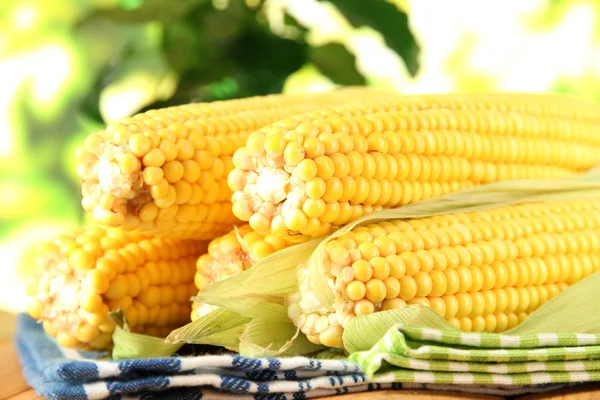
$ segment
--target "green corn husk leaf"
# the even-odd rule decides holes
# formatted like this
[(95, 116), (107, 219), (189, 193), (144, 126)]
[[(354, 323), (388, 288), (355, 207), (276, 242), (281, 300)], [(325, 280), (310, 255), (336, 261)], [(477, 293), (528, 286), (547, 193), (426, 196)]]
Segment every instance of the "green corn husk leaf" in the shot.
[(205, 295), (200, 295), (192, 297), (192, 301), (200, 303), (205, 303), (220, 307), (223, 307), (236, 313), (251, 318), (264, 318), (272, 321), (281, 322), (285, 322), (289, 320), (287, 316), (287, 309), (284, 304), (282, 296), (254, 294), (247, 294), (243, 296), (229, 297)]
[(234, 312), (220, 308), (183, 327), (171, 332), (166, 341), (170, 343), (189, 343), (221, 346), (239, 352), (243, 355), (258, 357), (270, 357), (280, 355), (308, 354), (324, 348), (308, 341), (290, 321), (276, 322), (270, 319), (258, 318), (253, 319), (242, 316)]
[(134, 358), (146, 358), (170, 356), (179, 350), (183, 345), (183, 343), (172, 344), (164, 342), (166, 339), (140, 334), (130, 332), (126, 317), (121, 310), (117, 310), (108, 314), (109, 318), (117, 325), (112, 336), (114, 346), (112, 350), (112, 358), (116, 360)]
[[(268, 321), (259, 326), (264, 326), (289, 328), (291, 326), (283, 299), (283, 295), (292, 291), (296, 288), (295, 272), (297, 264), (307, 259), (318, 243), (316, 241), (296, 245), (278, 252), (264, 259), (252, 268), (237, 275), (211, 285), (192, 298), (194, 302), (210, 304), (221, 308), (173, 332), (166, 338), (169, 343), (182, 343), (180, 342), (220, 345), (227, 347), (234, 347), (231, 343), (239, 344), (242, 334), (241, 330), (237, 336), (237, 341), (231, 338), (239, 327), (245, 327), (253, 319)], [(258, 354), (261, 343), (266, 347), (280, 349), (291, 337), (284, 328), (279, 337), (287, 337), (283, 343), (256, 342), (258, 347), (250, 352)], [(297, 263), (291, 263), (285, 260), (289, 256), (297, 257)], [(225, 338), (230, 341), (228, 346), (223, 345), (224, 335), (230, 335)], [(308, 346), (300, 339), (294, 346)], [(254, 328), (250, 329), (246, 335), (250, 334)], [(251, 326), (257, 326), (258, 322)], [(275, 328), (267, 328), (271, 331)]]
[(313, 353), (323, 349), (323, 347), (312, 343), (294, 325), (291, 321), (275, 323), (269, 320), (258, 318), (252, 320), (247, 326), (240, 338), (240, 342), (239, 351), (241, 355), (251, 357), (272, 357), (285, 355), (289, 356)]
[[(600, 297), (596, 294), (600, 285), (600, 272), (596, 272), (588, 277), (572, 285), (558, 295), (551, 299), (534, 312), (520, 324), (514, 328), (502, 334), (507, 335), (516, 335), (550, 333), (554, 334), (567, 333), (600, 333), (600, 315), (597, 311), (600, 306)], [(348, 323), (343, 335), (344, 348), (350, 353), (369, 350), (375, 346), (388, 331), (398, 323), (441, 330), (456, 330), (456, 328), (431, 309), (420, 305), (412, 305), (400, 309), (384, 311), (354, 318)]]
[(208, 338), (214, 338), (221, 334), (228, 332), (245, 325), (250, 322), (250, 318), (244, 317), (236, 313), (226, 309), (220, 308), (186, 325), (171, 332), (166, 338), (166, 342), (173, 343), (187, 343), (212, 344), (203, 342)]
[(240, 352), (240, 338), (246, 328), (247, 325), (241, 325), (230, 329), (216, 334), (198, 339), (190, 343), (224, 347), (225, 348), (236, 352)]
[(584, 174), (574, 175), (565, 179), (543, 180), (518, 180), (498, 182), (460, 191), (410, 204), (399, 208), (384, 210), (368, 215), (341, 228), (320, 242), (316, 249), (308, 259), (305, 267), (310, 272), (305, 276), (308, 281), (307, 285), (320, 304), (316, 308), (332, 310), (337, 297), (332, 288), (328, 285), (322, 261), (325, 256), (325, 247), (326, 243), (350, 231), (357, 226), (375, 223), (387, 220), (418, 218), (447, 214), (480, 211), (527, 202), (552, 201), (600, 197), (600, 168), (595, 168)]
[(404, 324), (443, 330), (455, 330), (457, 329), (432, 309), (421, 305), (409, 305), (409, 306), (398, 309), (377, 312), (369, 315), (359, 316), (352, 319), (345, 328), (343, 335), (344, 348), (350, 353), (361, 351), (369, 350), (394, 326), (398, 324)]
[(290, 247), (274, 253), (260, 261), (251, 268), (239, 274), (212, 284), (200, 292), (193, 300), (200, 303), (205, 303), (231, 309), (243, 316), (271, 318), (266, 313), (274, 310), (265, 310), (258, 315), (253, 308), (259, 306), (263, 302), (270, 301), (277, 305), (283, 305), (282, 299), (284, 295), (297, 290), (296, 275), (296, 269), (298, 265), (306, 260), (318, 245), (319, 241), (315, 240)]
[(600, 284), (600, 272), (597, 272), (570, 286), (561, 293), (551, 299), (534, 312), (519, 325), (505, 333), (509, 335), (520, 335), (528, 333), (600, 333), (600, 298), (598, 291)]

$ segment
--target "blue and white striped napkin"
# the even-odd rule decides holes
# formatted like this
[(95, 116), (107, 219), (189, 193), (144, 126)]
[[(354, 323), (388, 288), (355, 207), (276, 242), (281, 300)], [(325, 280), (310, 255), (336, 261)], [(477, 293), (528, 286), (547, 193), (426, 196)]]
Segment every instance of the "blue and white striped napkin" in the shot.
[(101, 354), (80, 352), (62, 349), (45, 333), (40, 325), (26, 315), (19, 315), (16, 343), (26, 381), (41, 395), (51, 399), (153, 399), (159, 397), (163, 399), (302, 399), (376, 390), (425, 389), (468, 392), (506, 396), (550, 390), (565, 385), (545, 385), (522, 387), (496, 387), (488, 385), (446, 385), (413, 383), (405, 384), (368, 379), (361, 371), (358, 365), (349, 361), (313, 359), (303, 357), (259, 359), (242, 357), (233, 353), (217, 355), (188, 356), (114, 361), (99, 358)]

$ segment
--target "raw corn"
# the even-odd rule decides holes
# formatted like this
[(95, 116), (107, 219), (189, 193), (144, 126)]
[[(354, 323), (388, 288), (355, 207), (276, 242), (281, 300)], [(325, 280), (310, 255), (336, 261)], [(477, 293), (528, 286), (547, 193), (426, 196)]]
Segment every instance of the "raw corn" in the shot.
[(291, 117), (262, 128), (249, 136), (245, 146), (238, 150), (233, 157), (235, 169), (229, 174), (228, 183), (233, 192), (233, 214), (261, 233), (269, 233), (282, 237), (294, 235), (324, 236), (334, 229), (362, 216), (384, 208), (392, 208), (421, 200), (491, 182), (518, 179), (540, 179), (559, 178), (588, 169), (600, 163), (600, 106), (565, 96), (552, 95), (502, 94), (403, 96), (393, 100), (367, 101), (358, 105), (349, 105)]
[(173, 238), (210, 239), (228, 232), (238, 221), (231, 212), (231, 192), (227, 184), (227, 175), (233, 168), (232, 153), (244, 145), (249, 134), (256, 129), (278, 120), (298, 113), (369, 98), (379, 98), (396, 94), (368, 88), (345, 88), (322, 94), (288, 95), (275, 95), (209, 103), (199, 103), (148, 111), (109, 125), (104, 131), (90, 135), (78, 153), (78, 172), (82, 182), (83, 206), (99, 224)]
[(334, 347), (343, 347), (342, 334), (349, 321), (356, 316), (418, 304), (430, 307), (455, 326), (465, 331), (502, 332), (515, 326), (551, 298), (566, 288), (600, 269), (600, 198), (589, 200), (540, 202), (498, 208), (483, 212), (460, 213), (410, 220), (397, 220), (357, 227), (326, 244), (324, 267), (329, 285), (336, 294), (335, 306), (327, 311), (317, 304), (306, 283), (307, 269), (300, 273), (299, 284), (300, 291), (287, 297), (289, 316), (312, 342)]
[[(208, 247), (208, 253), (199, 257), (197, 261), (197, 269), (195, 277), (195, 283), (199, 293), (209, 285), (213, 283), (241, 273), (252, 266), (260, 260), (277, 251), (295, 244), (294, 242), (270, 235), (261, 235), (251, 229), (248, 224), (244, 224), (226, 234), (211, 241)], [(213, 311), (217, 307), (207, 304), (193, 303), (191, 319), (195, 320)]]
[(172, 330), (188, 322), (191, 309), (190, 297), (196, 293), (194, 280), (196, 258), (207, 250), (207, 243), (193, 240), (174, 240), (163, 238), (149, 238), (136, 233), (98, 226), (78, 229), (60, 236), (40, 247), (37, 257), (38, 275), (28, 282), (27, 291), (31, 300), (27, 311), (34, 318), (42, 321), (46, 332), (55, 337), (61, 346), (69, 348), (102, 350), (110, 348), (115, 325), (108, 317), (109, 312), (119, 309), (123, 310), (132, 331), (164, 337)]

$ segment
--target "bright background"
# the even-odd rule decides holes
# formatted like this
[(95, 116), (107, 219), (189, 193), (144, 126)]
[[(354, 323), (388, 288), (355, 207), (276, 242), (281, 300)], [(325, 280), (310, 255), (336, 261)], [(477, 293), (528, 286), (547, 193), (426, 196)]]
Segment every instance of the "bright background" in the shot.
[(572, 93), (600, 101), (600, 6), (593, 0), (343, 0), (182, 0), (2, 0), (0, 16), (0, 308), (22, 310), (26, 301), (21, 286), (31, 264), (28, 251), (32, 245), (83, 222), (73, 152), (84, 136), (102, 128), (104, 124), (145, 109), (194, 101), (204, 101), (278, 92), (321, 91), (339, 84), (365, 84), (395, 88), (406, 93), (505, 90), (539, 92), (551, 91)]

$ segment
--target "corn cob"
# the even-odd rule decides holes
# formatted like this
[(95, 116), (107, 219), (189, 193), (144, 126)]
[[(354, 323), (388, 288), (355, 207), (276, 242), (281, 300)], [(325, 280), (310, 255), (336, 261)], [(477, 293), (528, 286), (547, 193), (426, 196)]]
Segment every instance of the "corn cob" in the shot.
[(275, 121), (297, 113), (368, 98), (391, 96), (391, 93), (365, 88), (348, 88), (322, 94), (290, 96), (276, 95), (210, 103), (200, 103), (149, 111), (110, 125), (104, 131), (90, 135), (78, 153), (78, 173), (82, 180), (83, 208), (91, 213), (96, 222), (128, 231), (135, 229), (145, 233), (173, 238), (211, 239), (227, 232), (238, 221), (231, 212), (231, 192), (227, 185), (227, 176), (233, 167), (232, 156), (235, 150), (243, 146), (250, 132)]
[(115, 228), (87, 227), (61, 235), (41, 247), (36, 257), (40, 274), (31, 280), (26, 288), (31, 299), (28, 311), (33, 318), (42, 321), (46, 332), (55, 337), (61, 346), (70, 348), (103, 350), (111, 347), (111, 339), (115, 326), (108, 318), (108, 313), (119, 308), (123, 310), (132, 331), (164, 337), (172, 330), (185, 324), (189, 319), (191, 309), (190, 298), (197, 292), (194, 283), (195, 263), (199, 255), (207, 250), (206, 242), (187, 240), (176, 241), (162, 238), (149, 238), (136, 233), (128, 233)]
[(300, 234), (315, 237), (323, 236), (336, 227), (383, 208), (392, 208), (443, 194), (497, 181), (526, 178), (544, 179), (561, 177), (587, 169), (600, 163), (600, 107), (567, 97), (552, 95), (490, 94), (486, 95), (440, 95), (404, 97), (394, 100), (366, 102), (291, 117), (263, 128), (249, 136), (245, 146), (237, 151), (233, 158), (235, 169), (229, 174), (228, 183), (233, 192), (233, 214), (261, 233), (270, 233), (281, 237)]
[(329, 284), (336, 293), (335, 309), (324, 311), (315, 304), (308, 288), (300, 277), (300, 292), (289, 295), (286, 300), (290, 317), (312, 342), (342, 348), (342, 333), (349, 321), (356, 316), (418, 304), (430, 307), (455, 326), (465, 331), (502, 332), (515, 326), (548, 300), (566, 288), (600, 269), (600, 199), (533, 203), (499, 208), (484, 212), (453, 214), (410, 220), (398, 220), (358, 227), (326, 244), (324, 265)]
[[(200, 292), (210, 284), (238, 274), (253, 266), (258, 261), (277, 251), (295, 244), (294, 242), (270, 235), (264, 236), (253, 231), (249, 225), (245, 224), (220, 237), (213, 239), (208, 245), (208, 253), (199, 257), (197, 261), (197, 271), (195, 277), (195, 285)], [(195, 320), (213, 311), (217, 307), (207, 304), (194, 303), (191, 318)]]

